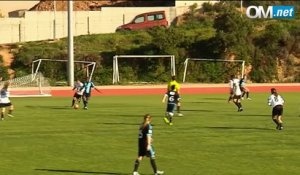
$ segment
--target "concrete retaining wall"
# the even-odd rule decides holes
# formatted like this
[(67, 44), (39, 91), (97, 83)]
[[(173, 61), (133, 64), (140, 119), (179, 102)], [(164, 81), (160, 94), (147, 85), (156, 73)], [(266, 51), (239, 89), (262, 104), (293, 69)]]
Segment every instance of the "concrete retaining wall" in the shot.
[[(67, 36), (68, 23), (67, 22), (68, 15), (66, 11), (56, 11), (55, 13), (51, 11), (27, 11), (24, 18), (0, 18), (0, 44), (14, 43), (23, 42), (45, 40), (63, 38)], [(105, 33), (113, 33), (119, 25), (130, 22), (137, 14), (153, 11), (164, 10), (166, 11), (167, 20), (171, 23), (177, 16), (188, 11), (188, 6), (183, 6), (181, 7), (143, 7), (139, 8), (121, 7), (110, 7), (102, 8), (101, 11), (74, 11), (73, 14), (74, 19), (73, 30), (74, 36)]]

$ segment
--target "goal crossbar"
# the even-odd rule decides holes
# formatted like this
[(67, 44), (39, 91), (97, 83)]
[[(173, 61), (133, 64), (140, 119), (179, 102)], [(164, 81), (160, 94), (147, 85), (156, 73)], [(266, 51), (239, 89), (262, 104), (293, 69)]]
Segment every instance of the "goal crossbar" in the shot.
[(184, 69), (183, 78), (183, 82), (185, 82), (187, 69), (188, 65), (188, 63), (190, 60), (197, 61), (203, 61), (218, 62), (237, 62), (242, 64), (242, 77), (244, 76), (245, 62), (244, 60), (226, 60), (214, 59), (210, 59), (194, 58), (186, 58), (186, 60), (184, 62)]
[(120, 80), (119, 72), (118, 59), (121, 58), (159, 58), (170, 59), (171, 69), (171, 76), (176, 75), (175, 62), (175, 56), (173, 55), (115, 55), (113, 58), (113, 84), (118, 83)]

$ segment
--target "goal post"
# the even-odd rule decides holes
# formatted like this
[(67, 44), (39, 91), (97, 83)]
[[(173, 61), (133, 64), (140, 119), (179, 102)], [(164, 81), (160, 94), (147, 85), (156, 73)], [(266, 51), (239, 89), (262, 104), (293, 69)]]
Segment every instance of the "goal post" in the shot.
[(175, 56), (173, 55), (115, 55), (113, 58), (113, 79), (112, 83), (114, 84), (119, 82), (120, 81), (119, 64), (119, 59), (127, 58), (131, 59), (136, 58), (140, 59), (145, 58), (162, 59), (170, 59), (170, 63), (171, 69), (170, 67), (171, 72), (171, 76), (176, 75), (175, 60)]
[[(70, 60), (62, 60), (46, 59), (37, 59), (32, 62), (32, 75), (34, 76), (39, 72), (41, 64), (43, 63), (41, 62), (48, 62), (46, 61), (55, 62), (67, 62)], [(74, 63), (79, 63), (84, 64), (87, 68), (92, 66), (91, 71), (88, 69), (86, 69), (86, 77), (89, 77), (89, 80), (91, 80), (95, 69), (96, 63), (97, 62), (85, 61), (80, 61), (74, 60)], [(36, 65), (37, 63), (37, 67)]]
[(201, 61), (216, 62), (233, 62), (240, 63), (241, 65), (241, 76), (244, 76), (245, 70), (245, 61), (243, 60), (229, 60), (213, 59), (209, 59), (193, 58), (186, 58), (185, 62), (184, 60), (184, 65), (183, 80), (181, 81), (185, 82), (186, 80), (186, 76), (188, 67), (188, 63), (191, 61)]

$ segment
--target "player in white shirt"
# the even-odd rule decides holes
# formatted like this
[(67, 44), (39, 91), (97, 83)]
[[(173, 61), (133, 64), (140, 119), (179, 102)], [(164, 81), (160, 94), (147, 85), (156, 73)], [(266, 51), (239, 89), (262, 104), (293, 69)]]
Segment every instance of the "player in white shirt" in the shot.
[(9, 107), (9, 110), (7, 115), (10, 117), (13, 117), (12, 112), (14, 108), (9, 98), (9, 94), (8, 87), (10, 84), (10, 82), (5, 82), (3, 87), (0, 92), (0, 100), (1, 116), (1, 120), (4, 120), (4, 116), (6, 108), (7, 107)]
[(234, 78), (232, 81), (232, 88), (233, 96), (232, 98), (234, 103), (238, 108), (238, 112), (244, 111), (243, 110), (241, 102), (241, 98), (242, 92), (240, 86), (240, 82), (239, 84), (240, 80), (238, 78)]
[(233, 80), (235, 76), (233, 75), (231, 75), (229, 82), (229, 87), (230, 87), (229, 91), (230, 95), (229, 93), (228, 103), (230, 103), (230, 102), (233, 98)]
[(73, 89), (72, 90), (76, 92), (74, 93), (71, 107), (73, 107), (75, 103), (75, 102), (80, 103), (84, 90), (84, 88), (83, 83), (79, 80), (78, 79), (74, 85)]
[(281, 130), (283, 129), (283, 123), (282, 119), (283, 109), (284, 99), (278, 94), (276, 89), (274, 88), (271, 89), (271, 94), (269, 98), (268, 99), (268, 105), (272, 107), (272, 120), (277, 124), (276, 129)]

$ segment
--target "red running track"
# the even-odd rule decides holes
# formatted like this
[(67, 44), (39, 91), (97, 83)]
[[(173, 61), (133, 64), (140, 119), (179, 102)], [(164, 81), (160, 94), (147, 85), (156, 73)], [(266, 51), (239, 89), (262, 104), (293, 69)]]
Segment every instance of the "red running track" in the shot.
[[(159, 87), (147, 88), (144, 86), (138, 87), (136, 86), (123, 88), (125, 87), (106, 87), (102, 89), (101, 90), (101, 85), (97, 88), (100, 89), (101, 93), (98, 92), (93, 90), (92, 93), (93, 96), (109, 96), (132, 95), (145, 95), (164, 94), (166, 91), (165, 85), (164, 87)], [(220, 87), (212, 86), (208, 87), (204, 87), (198, 86), (200, 87), (182, 87), (181, 89), (181, 93), (184, 94), (218, 94), (227, 93), (229, 92), (229, 88), (224, 86)], [(270, 85), (266, 85), (258, 86), (260, 85), (250, 86), (247, 87), (250, 89), (250, 92), (270, 92), (270, 89), (274, 87), (275, 88), (277, 89), (279, 93), (282, 92), (300, 92), (300, 84), (283, 85), (269, 84)], [(75, 93), (70, 89), (72, 88), (68, 87), (63, 89), (62, 88), (58, 89), (52, 89), (52, 96), (71, 96)]]

